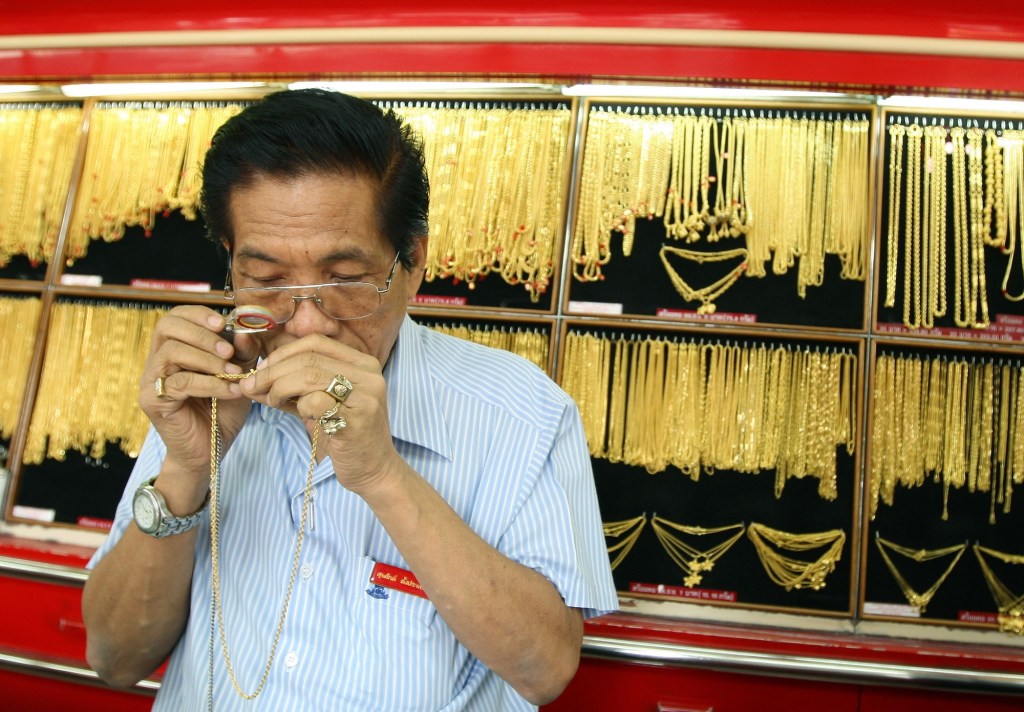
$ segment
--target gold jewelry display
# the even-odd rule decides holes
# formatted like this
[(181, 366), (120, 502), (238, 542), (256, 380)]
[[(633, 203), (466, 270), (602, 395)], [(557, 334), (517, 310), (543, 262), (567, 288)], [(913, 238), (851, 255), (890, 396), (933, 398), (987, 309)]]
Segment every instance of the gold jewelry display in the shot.
[[(944, 119), (921, 117), (889, 117), (888, 218), (884, 307), (895, 307), (897, 273), (903, 269), (902, 315), (904, 325), (912, 329), (933, 327), (935, 318), (946, 316), (947, 250), (947, 230), (952, 229), (952, 320), (961, 328), (985, 329), (990, 325), (985, 245), (999, 247), (1008, 258), (1002, 282), (1002, 294), (1008, 301), (1024, 301), (1024, 289), (1018, 294), (1009, 294), (1008, 285), (1017, 259), (1024, 274), (1024, 255), (1017, 257), (1016, 243), (1024, 202), (1024, 131), (979, 127), (976, 119), (957, 119), (947, 130)], [(901, 168), (904, 154), (906, 158), (906, 169)], [(946, 183), (948, 165), (951, 185)]]
[(426, 325), (433, 330), (473, 342), (514, 353), (530, 361), (543, 370), (548, 371), (550, 340), (549, 335), (540, 329), (516, 328), (508, 324), (497, 326), (472, 326), (464, 324), (441, 324), (424, 321)]
[(29, 376), (42, 302), (38, 297), (18, 297), (0, 296), (0, 331), (4, 336), (0, 341), (0, 436), (7, 441), (11, 438), (18, 420)]
[[(276, 625), (267, 661), (260, 679), (254, 690), (248, 693), (244, 691), (236, 676), (230, 657), (229, 648), (223, 614), (220, 573), (220, 477), (221, 439), (217, 421), (217, 398), (211, 398), (210, 453), (210, 517), (212, 606), (211, 619), (215, 616), (225, 664), (235, 692), (243, 699), (249, 701), (260, 695), (268, 679), (286, 620), (298, 570), (313, 493), (313, 474), (316, 464), (316, 455), (318, 447), (319, 422), (314, 422), (311, 441), (311, 453), (305, 483), (301, 517), (297, 534), (295, 549), (290, 568), (288, 582), (280, 616)], [(254, 371), (240, 374), (218, 374), (219, 378), (238, 381), (250, 376)], [(210, 679), (211, 689), (213, 679), (211, 674)], [(212, 688), (209, 692), (212, 702)], [(211, 647), (213, 642), (211, 629)]]
[[(827, 576), (833, 572), (841, 557), (846, 538), (845, 532), (839, 529), (813, 533), (797, 534), (777, 530), (752, 521), (747, 528), (747, 534), (754, 546), (765, 570), (771, 580), (788, 591), (807, 588), (819, 590), (825, 587)], [(812, 561), (806, 561), (783, 554), (778, 550), (802, 552), (815, 550), (828, 547), (819, 557)]]
[(241, 103), (161, 102), (139, 102), (117, 103), (104, 102), (96, 105), (90, 113), (84, 166), (68, 231), (65, 255), (69, 264), (85, 256), (90, 240), (102, 239), (108, 242), (122, 239), (126, 227), (142, 226), (148, 235), (154, 227), (156, 216), (166, 211), (179, 210), (189, 220), (197, 217), (202, 162), (216, 129), (245, 106)]
[(663, 217), (666, 238), (690, 243), (744, 237), (748, 257), (747, 276), (765, 276), (764, 265), (771, 259), (775, 274), (783, 274), (799, 260), (798, 295), (805, 296), (807, 287), (822, 284), (825, 254), (839, 255), (843, 279), (865, 279), (869, 229), (868, 158), (868, 117), (833, 118), (789, 112), (754, 118), (741, 111), (719, 110), (713, 118), (706, 109), (655, 106), (607, 109), (590, 107), (571, 253), (576, 280), (593, 282), (603, 278), (602, 267), (610, 261), (612, 233), (623, 233), (623, 256), (630, 256), (637, 217)]
[(892, 506), (897, 487), (918, 487), (933, 479), (943, 486), (943, 520), (948, 519), (949, 490), (966, 488), (971, 492), (984, 492), (990, 495), (989, 522), (995, 523), (997, 509), (1010, 513), (1014, 485), (1024, 482), (1024, 429), (1020, 415), (1022, 402), (1022, 367), (1015, 361), (988, 359), (980, 362), (958, 358), (879, 354), (876, 359), (871, 408), (871, 455), (868, 474), (870, 516), (874, 518), (880, 502)]
[(59, 103), (35, 104), (13, 103), (0, 107), (0, 155), (5, 156), (0, 166), (0, 266), (6, 265), (13, 256), (23, 255), (33, 262), (46, 262), (54, 255), (72, 175), (75, 154), (81, 130), (82, 110), (80, 106)]
[(58, 302), (52, 308), (47, 334), (47, 345), (29, 427), (23, 459), (25, 464), (39, 464), (46, 458), (63, 461), (68, 451), (73, 450), (98, 460), (105, 456), (107, 443), (116, 443), (129, 457), (137, 457), (150, 423), (138, 405), (138, 384), (154, 326), (165, 310), (147, 307)]
[(608, 555), (615, 554), (611, 560), (610, 567), (614, 571), (628, 555), (635, 544), (646, 523), (646, 513), (631, 519), (609, 522), (603, 522), (603, 530), (605, 537), (616, 538), (623, 537), (620, 541), (607, 547)]
[(642, 467), (653, 474), (673, 465), (693, 479), (717, 469), (753, 473), (772, 468), (776, 473), (775, 493), (779, 497), (788, 478), (817, 477), (819, 496), (831, 500), (837, 496), (837, 447), (843, 446), (852, 454), (857, 439), (856, 406), (857, 356), (850, 352), (777, 346), (695, 343), (664, 338), (608, 337), (569, 330), (566, 334), (560, 385), (577, 401), (592, 456)]
[[(951, 573), (966, 549), (966, 543), (933, 550), (913, 549), (896, 544), (883, 538), (876, 532), (875, 541), (878, 549), (887, 567), (910, 605), (918, 608), (923, 614), (935, 594)], [(916, 562), (921, 563), (944, 557), (952, 557), (948, 566), (929, 588), (920, 593), (915, 590), (897, 568), (887, 552), (891, 551)]]
[(988, 587), (998, 609), (997, 622), (1001, 631), (1018, 635), (1024, 635), (1024, 594), (1020, 595), (1013, 593), (994, 572), (985, 557), (990, 557), (1007, 564), (1017, 565), (1024, 564), (1024, 555), (1010, 554), (992, 549), (975, 543), (972, 547)]
[[(656, 515), (651, 518), (652, 527), (662, 546), (676, 565), (685, 572), (684, 585), (689, 588), (698, 586), (702, 581), (704, 574), (711, 571), (716, 563), (742, 536), (746, 526), (742, 523), (718, 527), (708, 528), (678, 524)], [(693, 537), (731, 533), (727, 537), (707, 549), (698, 549), (676, 534), (670, 533), (670, 529), (685, 535)]]
[(566, 106), (530, 107), (511, 104), (453, 102), (449, 105), (394, 102), (383, 102), (385, 108), (392, 108), (422, 136), (430, 187), (430, 221), (425, 281), (450, 278), (454, 285), (465, 281), (470, 289), (493, 271), (509, 284), (523, 286), (534, 303), (548, 290), (554, 270), (555, 248), (562, 227), (572, 111)]

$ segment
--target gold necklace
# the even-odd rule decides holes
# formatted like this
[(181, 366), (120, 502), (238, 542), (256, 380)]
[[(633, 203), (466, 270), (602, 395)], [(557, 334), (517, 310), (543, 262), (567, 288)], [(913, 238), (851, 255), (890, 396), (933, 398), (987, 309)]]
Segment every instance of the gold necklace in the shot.
[[(707, 252), (691, 250), (663, 245), (660, 251), (659, 256), (676, 291), (687, 301), (700, 301), (701, 303), (697, 310), (699, 314), (712, 314), (717, 310), (713, 302), (730, 288), (745, 271), (747, 252), (746, 248), (738, 248), (716, 252)], [(683, 280), (668, 260), (666, 253), (670, 253), (699, 264), (722, 261), (737, 257), (744, 258), (740, 263), (721, 278), (701, 288), (693, 288)]]
[(42, 301), (35, 297), (18, 298), (5, 296), (0, 299), (0, 332), (6, 336), (0, 341), (0, 414), (0, 437), (9, 440), (17, 423), (28, 380), (37, 327), (41, 311)]
[[(300, 523), (285, 596), (266, 663), (261, 678), (253, 692), (247, 694), (238, 682), (230, 658), (222, 608), (219, 562), (219, 544), (220, 518), (219, 513), (221, 440), (217, 422), (217, 398), (211, 398), (210, 454), (211, 460), (210, 483), (210, 514), (212, 605), (217, 621), (222, 651), (228, 673), (236, 693), (247, 701), (255, 699), (264, 689), (276, 654), (287, 615), (300, 560), (304, 537), (313, 491), (313, 473), (315, 468), (318, 443), (319, 423), (315, 422), (313, 428), (310, 460), (306, 478)], [(254, 371), (241, 374), (217, 374), (218, 378), (226, 380), (241, 380), (251, 375)]]
[(923, 128), (915, 123), (906, 128), (907, 146), (907, 166), (908, 178), (906, 184), (904, 246), (904, 265), (903, 316), (904, 324), (913, 330), (921, 325), (921, 307), (920, 294), (921, 272), (921, 230), (922, 226), (921, 209), (921, 146), (923, 134)]
[(990, 591), (997, 606), (998, 611), (997, 622), (1001, 631), (1024, 636), (1024, 596), (1013, 593), (994, 572), (983, 554), (987, 555), (1004, 563), (1017, 565), (1024, 564), (1024, 556), (1011, 554), (988, 548), (976, 543), (972, 547)]
[(603, 532), (606, 537), (616, 537), (626, 536), (620, 541), (607, 547), (608, 554), (618, 552), (611, 562), (610, 566), (613, 572), (630, 552), (644, 528), (646, 523), (646, 513), (631, 519), (611, 522), (603, 522)]
[[(715, 564), (735, 543), (743, 535), (745, 528), (743, 523), (710, 528), (684, 525), (654, 515), (651, 520), (652, 527), (663, 547), (675, 564), (687, 574), (684, 580), (684, 585), (689, 588), (697, 586), (702, 582), (703, 575), (713, 569)], [(690, 536), (702, 536), (719, 534), (729, 532), (736, 532), (709, 548), (702, 550), (689, 544), (681, 538), (669, 532), (668, 528)]]
[[(916, 550), (898, 545), (881, 537), (876, 531), (875, 541), (878, 549), (884, 561), (910, 605), (918, 608), (923, 613), (935, 594), (951, 573), (967, 547), (966, 543), (933, 550), (918, 549)], [(920, 593), (914, 589), (896, 567), (887, 553), (887, 549), (919, 563), (953, 555), (949, 564), (945, 570), (928, 589)]]
[[(1007, 263), (1001, 283), (1003, 297), (1012, 302), (1024, 301), (1024, 289), (1015, 296), (1008, 291), (1009, 281), (1018, 247), (1018, 219), (1024, 211), (1024, 132), (1015, 132), (1005, 131), (1003, 135), (1004, 142), (1003, 146), (1005, 173), (1005, 188), (1003, 192), (1005, 199), (1005, 232), (1001, 235), (1004, 253), (1008, 255)], [(1024, 274), (1024, 244), (1020, 249), (1020, 263)]]
[[(752, 521), (746, 531), (770, 579), (788, 591), (807, 588), (819, 590), (826, 585), (826, 578), (834, 569), (841, 557), (846, 535), (841, 529), (805, 534), (795, 534), (774, 529)], [(826, 550), (814, 561), (803, 561), (782, 554), (772, 546), (793, 551), (807, 551), (827, 546)]]

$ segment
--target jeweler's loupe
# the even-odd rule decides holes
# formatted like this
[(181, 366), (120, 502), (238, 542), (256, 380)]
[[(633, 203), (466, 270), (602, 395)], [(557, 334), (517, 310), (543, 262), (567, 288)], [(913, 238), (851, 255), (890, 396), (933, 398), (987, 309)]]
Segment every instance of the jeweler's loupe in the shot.
[(227, 324), (226, 329), (229, 333), (255, 333), (264, 332), (275, 328), (277, 323), (270, 311), (265, 308), (255, 305), (242, 305), (232, 310), (226, 317)]

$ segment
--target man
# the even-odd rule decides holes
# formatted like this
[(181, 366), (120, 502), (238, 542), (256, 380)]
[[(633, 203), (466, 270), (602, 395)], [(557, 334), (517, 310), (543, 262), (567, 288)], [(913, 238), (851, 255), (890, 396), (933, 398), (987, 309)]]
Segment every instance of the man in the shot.
[(216, 135), (204, 166), (203, 211), (210, 234), (228, 250), (236, 303), (243, 310), (230, 340), (223, 316), (202, 306), (177, 306), (157, 326), (141, 380), (140, 404), (154, 425), (121, 501), (110, 538), (95, 555), (83, 598), (90, 664), (112, 685), (127, 686), (150, 674), (171, 654), (155, 710), (528, 710), (559, 695), (578, 667), (583, 619), (616, 607), (584, 436), (574, 403), (537, 369), (514, 356), (437, 334), (410, 321), (405, 309), (421, 283), (426, 253), (427, 182), (420, 146), (396, 117), (362, 100), (313, 89), (273, 94), (230, 120)]

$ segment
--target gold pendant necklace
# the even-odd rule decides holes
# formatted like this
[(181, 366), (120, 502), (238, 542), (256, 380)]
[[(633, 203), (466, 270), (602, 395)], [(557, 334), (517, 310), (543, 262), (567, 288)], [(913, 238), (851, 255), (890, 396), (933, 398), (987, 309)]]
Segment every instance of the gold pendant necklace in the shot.
[[(920, 549), (916, 550), (898, 545), (879, 536), (876, 531), (876, 545), (886, 565), (889, 569), (908, 602), (912, 606), (918, 607), (923, 613), (935, 594), (954, 569), (966, 548), (966, 543), (933, 550)], [(919, 593), (914, 589), (896, 567), (887, 553), (887, 549), (920, 563), (950, 555), (954, 555), (947, 568), (930, 587), (923, 592)]]
[[(217, 398), (211, 398), (211, 424), (210, 521), (212, 585), (212, 613), (216, 618), (222, 650), (228, 673), (236, 693), (249, 702), (260, 695), (266, 684), (276, 653), (287, 616), (301, 555), (313, 489), (313, 473), (315, 468), (319, 429), (319, 423), (314, 423), (312, 436), (311, 455), (306, 478), (300, 523), (285, 596), (266, 664), (259, 682), (253, 692), (247, 693), (243, 690), (235, 674), (229, 654), (227, 638), (223, 617), (219, 564), (220, 514), (219, 510), (221, 441), (217, 423)], [(218, 374), (218, 378), (225, 380), (243, 380), (255, 371), (241, 374)], [(211, 629), (211, 673), (209, 679), (209, 702), (211, 706), (213, 681), (212, 670), (212, 649), (213, 633)]]
[[(662, 546), (678, 567), (688, 574), (684, 579), (684, 584), (688, 589), (701, 584), (703, 574), (712, 570), (717, 560), (723, 556), (744, 533), (745, 527), (743, 523), (712, 528), (682, 525), (655, 515), (651, 519), (652, 526)], [(700, 550), (684, 541), (679, 537), (668, 532), (668, 527), (684, 534), (695, 536), (713, 535), (728, 532), (735, 532), (726, 539), (705, 550)]]

